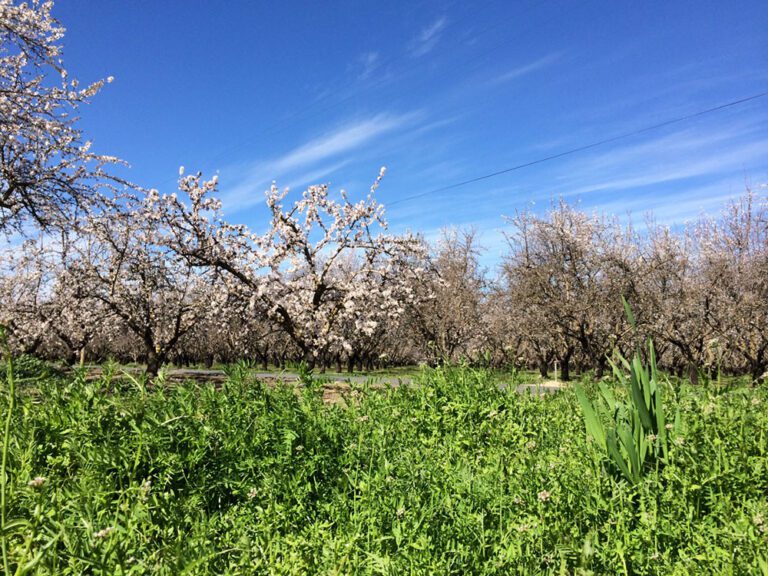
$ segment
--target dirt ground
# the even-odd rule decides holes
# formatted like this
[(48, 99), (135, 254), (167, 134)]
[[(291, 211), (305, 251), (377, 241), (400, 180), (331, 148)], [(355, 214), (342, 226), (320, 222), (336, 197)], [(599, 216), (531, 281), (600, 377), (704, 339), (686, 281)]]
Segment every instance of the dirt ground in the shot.
[[(358, 397), (361, 393), (360, 386), (368, 381), (371, 389), (385, 390), (388, 386), (411, 385), (410, 378), (381, 377), (374, 379), (363, 377), (341, 377), (337, 380), (322, 381), (322, 397), (325, 404), (346, 406), (349, 400)], [(167, 372), (165, 376), (168, 385), (177, 385), (189, 380), (193, 380), (200, 383), (212, 383), (219, 385), (226, 381), (227, 375), (219, 370), (187, 369), (175, 369)], [(258, 372), (251, 375), (268, 386), (286, 385), (293, 387), (297, 395), (301, 390), (298, 374), (288, 373), (279, 374)], [(522, 384), (515, 387), (515, 391), (522, 394), (527, 393), (541, 395), (554, 393), (568, 386), (569, 384), (553, 380)], [(102, 372), (100, 368), (95, 368), (88, 373), (88, 379), (101, 377)], [(140, 374), (141, 369), (129, 369), (124, 372)], [(501, 383), (500, 387), (505, 389), (506, 385)]]

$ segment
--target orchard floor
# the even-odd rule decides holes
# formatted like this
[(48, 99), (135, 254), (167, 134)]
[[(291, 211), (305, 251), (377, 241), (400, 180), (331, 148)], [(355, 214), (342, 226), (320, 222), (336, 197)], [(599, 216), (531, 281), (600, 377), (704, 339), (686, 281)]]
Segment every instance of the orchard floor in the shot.
[[(322, 389), (322, 400), (328, 404), (345, 404), (347, 398), (359, 395), (361, 388), (377, 390), (413, 385), (414, 377), (406, 375), (389, 374), (383, 370), (374, 374), (364, 375), (353, 375), (337, 373), (315, 373), (314, 378)], [(198, 368), (170, 368), (164, 372), (164, 377), (169, 384), (177, 384), (189, 381), (200, 383), (224, 383), (228, 377), (226, 370)], [(526, 382), (515, 382), (511, 384), (517, 393), (538, 395), (555, 393), (570, 386), (569, 383), (556, 380), (536, 378), (525, 378)], [(294, 387), (297, 392), (301, 387), (302, 376), (298, 372), (286, 371), (249, 371), (250, 376), (270, 386), (287, 385)], [(503, 376), (497, 376), (499, 388), (503, 390), (510, 386), (510, 382)], [(89, 371), (89, 378), (99, 378), (102, 374), (102, 369), (98, 367)], [(137, 375), (141, 373), (141, 369), (133, 368), (132, 371)]]
[[(681, 424), (665, 460), (648, 464), (638, 483), (627, 482), (587, 437), (579, 404), (572, 389), (544, 395), (517, 393), (515, 386), (500, 387), (497, 375), (466, 368), (425, 370), (404, 387), (348, 382), (336, 392), (345, 402), (329, 402), (321, 382), (299, 386), (265, 382), (247, 371), (232, 369), (221, 382), (170, 382), (147, 389), (134, 377), (36, 374), (32, 366), (19, 373), (17, 406), (10, 412), (7, 393), (0, 395), (2, 415), (10, 414), (3, 540), (7, 573), (64, 575), (291, 574), (681, 574), (768, 574), (768, 389), (667, 384), (663, 387), (668, 413), (680, 415)], [(584, 381), (585, 392), (594, 396), (596, 385)], [(619, 396), (625, 393), (617, 384), (606, 383)]]

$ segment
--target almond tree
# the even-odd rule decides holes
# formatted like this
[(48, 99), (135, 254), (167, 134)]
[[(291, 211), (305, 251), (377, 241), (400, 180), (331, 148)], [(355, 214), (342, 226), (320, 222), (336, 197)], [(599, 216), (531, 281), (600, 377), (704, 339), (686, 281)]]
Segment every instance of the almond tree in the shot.
[(116, 158), (94, 154), (77, 126), (77, 109), (101, 89), (105, 81), (101, 80), (82, 88), (75, 79), (70, 79), (61, 59), (60, 42), (65, 31), (51, 15), (52, 2), (32, 2), (16, 4), (11, 0), (0, 0), (0, 154), (0, 232), (12, 229), (22, 230), (23, 224), (29, 220), (44, 226), (60, 223), (66, 227), (80, 208), (92, 208), (100, 199), (97, 188), (118, 183), (117, 179), (107, 174), (104, 169), (106, 165), (116, 162)]
[(407, 309), (417, 297), (410, 282), (405, 280), (413, 278), (413, 263), (407, 260), (399, 261), (388, 275), (384, 275), (375, 267), (368, 264), (351, 252), (339, 259), (334, 273), (339, 283), (354, 282), (365, 288), (350, 293), (346, 302), (342, 320), (338, 329), (339, 337), (329, 351), (329, 357), (324, 358), (324, 367), (334, 359), (339, 372), (345, 362), (348, 371), (370, 369), (389, 361), (389, 353), (394, 351), (391, 336), (398, 332), (406, 318)]
[(183, 363), (202, 362), (210, 368), (214, 361), (233, 362), (244, 359), (259, 362), (263, 369), (267, 369), (270, 362), (280, 363), (281, 357), (285, 355), (285, 338), (277, 325), (269, 320), (264, 310), (253, 309), (258, 303), (241, 293), (222, 283), (217, 292), (217, 305), (210, 315), (202, 319), (181, 339), (178, 352), (173, 356)]
[(592, 303), (585, 297), (594, 269), (590, 261), (595, 225), (584, 215), (573, 210), (562, 202), (545, 220), (529, 213), (521, 213), (512, 221), (515, 231), (507, 237), (511, 250), (503, 264), (517, 307), (533, 321), (526, 324), (531, 331), (529, 341), (538, 346), (545, 343), (539, 358), (540, 363), (553, 354), (560, 364), (564, 381), (569, 378), (571, 361), (578, 348), (578, 338), (583, 329)]
[(582, 348), (582, 368), (594, 368), (596, 377), (601, 378), (608, 366), (608, 360), (616, 349), (627, 354), (637, 342), (638, 335), (628, 324), (622, 301), (622, 297), (633, 305), (637, 301), (638, 284), (644, 280), (637, 274), (641, 253), (639, 240), (631, 225), (623, 228), (616, 219), (601, 219), (601, 226), (595, 239), (597, 256), (596, 264), (598, 269), (589, 296), (595, 304), (591, 312), (590, 325), (582, 334), (580, 340)]
[(515, 356), (525, 358), (525, 363), (537, 367), (541, 378), (547, 378), (550, 366), (560, 353), (563, 347), (562, 337), (553, 324), (546, 307), (539, 305), (532, 305), (530, 296), (531, 286), (525, 277), (516, 273), (516, 267), (509, 262), (505, 262), (502, 267), (499, 289), (494, 296), (492, 311), (497, 313), (503, 320), (496, 319), (495, 328), (502, 331), (498, 338), (504, 348), (510, 349)]
[[(523, 368), (529, 364), (533, 366), (533, 354), (529, 355), (525, 336), (526, 332), (522, 328), (520, 321), (520, 311), (512, 298), (509, 290), (504, 288), (503, 277), (490, 284), (482, 309), (481, 327), (479, 345), (485, 356), (484, 360), (491, 366)], [(534, 364), (546, 368), (551, 358)]]
[[(97, 333), (103, 333), (104, 324), (109, 321), (111, 314), (108, 308), (101, 302), (89, 296), (90, 289), (87, 278), (82, 272), (87, 266), (87, 262), (94, 258), (93, 252), (94, 246), (90, 239), (81, 237), (74, 232), (61, 232), (58, 237), (41, 234), (38, 244), (40, 248), (36, 253), (39, 269), (44, 271), (48, 280), (42, 288), (44, 292), (42, 300), (38, 303), (37, 312), (41, 321), (45, 322), (50, 333), (64, 348), (66, 360), (72, 365), (79, 360), (81, 365), (85, 362), (86, 348), (93, 340)], [(73, 249), (72, 245), (77, 245), (78, 249)]]
[(99, 334), (104, 334), (104, 324), (111, 321), (112, 315), (110, 311), (103, 303), (88, 296), (89, 287), (84, 284), (85, 278), (75, 269), (61, 269), (56, 277), (49, 299), (43, 307), (44, 316), (50, 319), (49, 328), (64, 347), (68, 364), (78, 363), (82, 366), (85, 362), (88, 347)]
[[(397, 296), (401, 291), (390, 287), (408, 282), (408, 275), (419, 271), (407, 265), (420, 248), (418, 240), (410, 235), (398, 236), (387, 234), (383, 208), (372, 198), (383, 174), (383, 168), (366, 199), (353, 203), (342, 190), (340, 200), (333, 200), (326, 185), (310, 186), (291, 207), (282, 206), (288, 190), (280, 191), (274, 184), (265, 196), (271, 215), (269, 229), (260, 236), (242, 225), (230, 224), (221, 217), (219, 201), (211, 197), (217, 186), (216, 178), (203, 182), (201, 175), (181, 177), (180, 189), (189, 199), (190, 207), (173, 195), (155, 195), (152, 210), (175, 234), (169, 246), (195, 266), (211, 266), (226, 273), (228, 281), (249, 292), (250, 296), (267, 314), (295, 344), (310, 369), (335, 346), (344, 346), (343, 327), (347, 320), (365, 317), (368, 298), (383, 299), (391, 309), (398, 309)], [(361, 264), (349, 274), (339, 274), (339, 263), (352, 253)]]
[(3, 311), (0, 320), (8, 329), (16, 348), (25, 353), (35, 353), (60, 358), (62, 345), (66, 359), (72, 363), (84, 355), (84, 348), (90, 342), (99, 326), (102, 316), (103, 308), (86, 297), (81, 282), (81, 278), (71, 267), (67, 261), (63, 242), (41, 235), (35, 238), (29, 238), (20, 245), (6, 252), (4, 260), (9, 271), (0, 278), (0, 299)]
[(689, 228), (684, 234), (676, 234), (667, 228), (658, 226), (651, 226), (636, 271), (641, 281), (637, 284), (637, 300), (633, 305), (641, 329), (654, 339), (659, 361), (680, 374), (687, 373), (695, 382), (698, 377), (698, 371), (706, 361), (707, 345), (712, 336), (706, 324), (707, 309), (711, 306), (708, 287), (704, 283), (697, 251), (699, 240), (706, 231), (700, 226)]
[(706, 309), (706, 323), (713, 337), (712, 344), (731, 352), (733, 365), (739, 373), (748, 373), (755, 382), (768, 370), (768, 202), (748, 190), (743, 197), (730, 203), (722, 217), (717, 222), (711, 222), (706, 235), (701, 236), (702, 276), (708, 288), (708, 297), (712, 302)]
[(575, 210), (561, 201), (545, 218), (523, 212), (511, 221), (515, 231), (507, 237), (511, 250), (503, 262), (503, 273), (517, 309), (512, 311), (524, 318), (529, 344), (536, 349), (541, 373), (547, 372), (541, 364), (553, 356), (558, 361), (564, 381), (569, 379), (573, 362), (580, 353), (583, 364), (602, 371), (606, 359), (621, 336), (621, 297), (632, 289), (632, 263), (625, 252), (629, 242), (614, 223)]
[(50, 280), (44, 260), (45, 249), (38, 239), (28, 239), (12, 250), (5, 250), (0, 257), (0, 325), (7, 327), (12, 347), (19, 352), (29, 354), (37, 352), (43, 344), (49, 331), (49, 319), (43, 317), (42, 312), (47, 284)]
[(411, 307), (409, 319), (426, 356), (434, 363), (443, 361), (454, 362), (471, 354), (471, 343), (484, 331), (482, 325), (482, 307), (486, 282), (478, 261), (480, 253), (477, 243), (475, 230), (444, 230), (434, 249), (434, 254), (425, 267), (426, 272), (417, 279), (416, 287), (418, 295), (415, 305)]
[(86, 229), (97, 246), (93, 258), (81, 260), (86, 283), (89, 288), (88, 297), (99, 301), (131, 331), (143, 346), (142, 356), (146, 363), (146, 372), (149, 377), (154, 377), (176, 347), (182, 337), (217, 308), (217, 275), (215, 269), (197, 268), (166, 248), (170, 232), (158, 224), (150, 209), (151, 201), (147, 200), (120, 216), (90, 215)]

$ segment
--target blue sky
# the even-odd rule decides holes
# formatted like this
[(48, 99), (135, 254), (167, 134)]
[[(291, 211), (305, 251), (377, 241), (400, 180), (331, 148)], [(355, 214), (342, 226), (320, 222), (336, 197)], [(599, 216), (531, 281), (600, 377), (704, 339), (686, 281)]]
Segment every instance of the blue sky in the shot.
[(112, 75), (116, 78), (82, 113), (82, 126), (97, 151), (117, 155), (130, 163), (129, 178), (143, 186), (173, 191), (179, 166), (218, 175), (227, 217), (263, 231), (266, 214), (262, 194), (273, 180), (297, 196), (308, 183), (329, 183), (333, 190), (346, 189), (353, 198), (364, 195), (383, 164), (389, 169), (377, 196), (386, 206), (392, 230), (419, 230), (432, 239), (444, 225), (475, 226), (489, 252), (485, 261), (492, 264), (503, 248), (503, 217), (521, 209), (545, 210), (559, 196), (584, 208), (631, 216), (639, 223), (650, 209), (661, 222), (676, 226), (705, 212), (717, 212), (728, 198), (768, 181), (768, 98), (469, 185), (401, 202), (409, 197), (768, 90), (768, 3), (758, 0), (606, 2), (556, 0), (460, 2), (266, 2), (59, 0), (54, 11), (67, 29), (64, 55), (70, 73), (84, 82)]

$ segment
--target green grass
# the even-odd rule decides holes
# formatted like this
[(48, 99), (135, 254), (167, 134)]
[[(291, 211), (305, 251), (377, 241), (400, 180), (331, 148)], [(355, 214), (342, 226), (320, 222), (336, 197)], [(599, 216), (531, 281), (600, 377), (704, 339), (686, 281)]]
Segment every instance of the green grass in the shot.
[[(145, 391), (139, 381), (102, 379), (94, 382), (52, 374), (36, 379), (30, 370), (19, 381), (18, 404), (11, 418), (6, 539), (10, 569), (36, 574), (674, 574), (759, 574), (768, 568), (768, 469), (767, 465), (768, 393), (758, 389), (678, 386), (665, 392), (667, 405), (681, 410), (683, 430), (673, 441), (669, 458), (646, 473), (636, 486), (609, 472), (597, 446), (587, 440), (579, 404), (571, 390), (539, 398), (497, 389), (495, 377), (479, 370), (448, 368), (420, 373), (417, 386), (375, 392), (361, 387), (344, 407), (323, 405), (318, 387), (268, 389), (236, 369), (222, 388), (192, 384)], [(7, 386), (3, 383), (2, 416), (8, 414)]]

